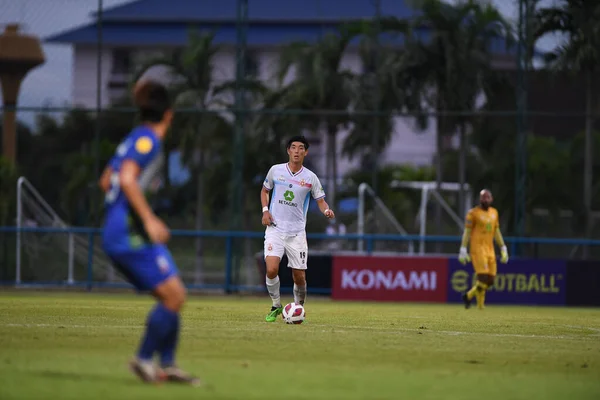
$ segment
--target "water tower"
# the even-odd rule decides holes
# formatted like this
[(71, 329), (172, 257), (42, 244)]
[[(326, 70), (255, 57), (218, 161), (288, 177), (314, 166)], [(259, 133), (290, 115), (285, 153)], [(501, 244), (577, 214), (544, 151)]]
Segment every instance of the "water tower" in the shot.
[(27, 73), (34, 68), (44, 63), (45, 59), (39, 39), (28, 35), (20, 34), (18, 24), (8, 24), (0, 37), (0, 81), (2, 89), (4, 107), (2, 141), (3, 154), (15, 165), (17, 156), (16, 146), (17, 142), (16, 135), (16, 105), (21, 84)]

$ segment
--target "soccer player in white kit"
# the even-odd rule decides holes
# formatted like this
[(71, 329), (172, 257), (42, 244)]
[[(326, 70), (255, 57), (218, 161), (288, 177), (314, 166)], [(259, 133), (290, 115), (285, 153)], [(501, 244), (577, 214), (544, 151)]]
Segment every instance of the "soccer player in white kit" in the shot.
[[(294, 285), (294, 302), (303, 305), (306, 297), (306, 274), (308, 249), (306, 235), (306, 218), (311, 195), (315, 199), (321, 211), (326, 217), (331, 219), (335, 217), (334, 213), (329, 207), (325, 200), (325, 193), (319, 180), (315, 173), (303, 167), (303, 161), (308, 152), (309, 145), (304, 136), (294, 136), (287, 143), (288, 162), (274, 165), (269, 169), (261, 191), (261, 202), (263, 209), (262, 223), (265, 227), (264, 253), (266, 265), (266, 285), (272, 301), (272, 307), (266, 318), (266, 322), (274, 322), (282, 312), (282, 306), (280, 296), (279, 264), (284, 254), (288, 257), (288, 267), (292, 269)], [(269, 206), (269, 194), (272, 198)]]

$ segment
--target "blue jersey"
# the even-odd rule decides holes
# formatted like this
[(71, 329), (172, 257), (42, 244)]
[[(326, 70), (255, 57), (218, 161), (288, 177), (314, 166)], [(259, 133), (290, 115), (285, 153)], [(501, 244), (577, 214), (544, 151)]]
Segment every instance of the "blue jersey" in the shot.
[(121, 142), (109, 164), (112, 169), (109, 188), (105, 196), (105, 219), (103, 227), (103, 246), (109, 253), (119, 253), (143, 248), (149, 246), (150, 242), (140, 219), (131, 206), (121, 188), (119, 180), (119, 173), (124, 160), (131, 160), (138, 164), (141, 170), (138, 182), (142, 191), (148, 191), (155, 180), (159, 176), (163, 162), (163, 156), (161, 148), (161, 143), (154, 132), (148, 128), (142, 126), (136, 128)]

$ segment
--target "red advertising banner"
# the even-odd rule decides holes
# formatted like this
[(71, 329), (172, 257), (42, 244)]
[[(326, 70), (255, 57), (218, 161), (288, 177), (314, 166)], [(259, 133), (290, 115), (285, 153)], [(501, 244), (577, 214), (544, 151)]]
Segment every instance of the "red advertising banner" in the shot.
[(406, 301), (413, 302), (447, 302), (448, 260), (445, 258), (421, 257), (339, 256), (333, 256), (333, 277), (332, 298), (340, 300)]

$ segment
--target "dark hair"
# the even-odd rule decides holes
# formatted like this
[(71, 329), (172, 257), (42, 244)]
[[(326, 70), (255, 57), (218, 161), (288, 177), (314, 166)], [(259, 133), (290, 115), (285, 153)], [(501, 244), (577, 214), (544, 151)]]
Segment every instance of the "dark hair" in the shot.
[(301, 142), (304, 146), (307, 151), (309, 147), (309, 144), (306, 138), (302, 135), (296, 135), (298, 136), (294, 136), (289, 139), (286, 146), (286, 150), (290, 148), (292, 143), (295, 142)]
[(155, 81), (147, 81), (137, 84), (134, 90), (134, 103), (138, 110), (142, 122), (148, 122), (157, 123), (163, 120), (165, 112), (171, 108), (171, 103), (168, 92), (165, 86)]

